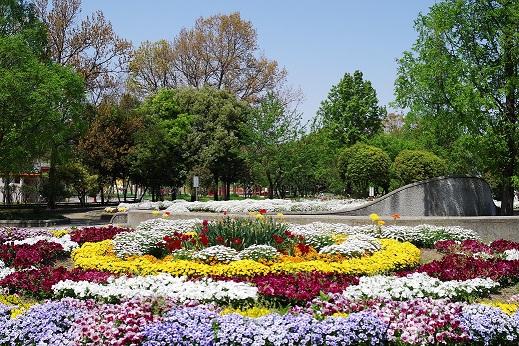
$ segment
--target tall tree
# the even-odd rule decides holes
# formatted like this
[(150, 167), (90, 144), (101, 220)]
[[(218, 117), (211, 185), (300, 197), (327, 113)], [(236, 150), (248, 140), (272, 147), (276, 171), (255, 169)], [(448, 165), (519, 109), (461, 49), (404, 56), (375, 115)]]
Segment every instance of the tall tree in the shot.
[(301, 115), (296, 108), (291, 109), (285, 105), (281, 99), (272, 93), (268, 93), (248, 118), (245, 130), (247, 135), (248, 149), (248, 161), (250, 165), (264, 177), (269, 187), (269, 198), (274, 198), (274, 194), (279, 188), (289, 170), (289, 159), (285, 156), (288, 142), (295, 141), (302, 133), (303, 129), (301, 125)]
[(83, 18), (81, 12), (81, 0), (52, 0), (51, 4), (48, 0), (36, 0), (35, 2), (40, 19), (44, 22), (48, 29), (48, 56), (55, 62), (59, 64), (72, 67), (81, 74), (84, 79), (93, 103), (99, 103), (103, 95), (117, 87), (118, 75), (127, 70), (127, 64), (131, 50), (131, 43), (118, 36), (114, 31), (110, 22), (106, 19), (101, 11), (97, 11)]
[(128, 87), (132, 92), (141, 97), (154, 94), (162, 88), (172, 88), (179, 85), (178, 74), (175, 68), (175, 53), (171, 43), (165, 40), (161, 40), (156, 42), (144, 41), (133, 54), (132, 59), (129, 64), (130, 76), (128, 83)]
[(38, 19), (36, 9), (33, 3), (22, 0), (2, 0), (0, 3), (0, 36), (11, 36), (17, 34), (24, 40), (37, 56), (43, 56), (47, 43), (47, 38), (46, 29), (43, 23)]
[(352, 75), (347, 72), (338, 84), (332, 87), (326, 99), (322, 102), (317, 114), (316, 125), (319, 127), (326, 127), (330, 129), (333, 135), (337, 137), (342, 145), (351, 145), (362, 139), (371, 137), (381, 130), (383, 120), (386, 114), (386, 108), (378, 105), (378, 101), (376, 92), (369, 81), (363, 79), (363, 74), (359, 71), (355, 71)]
[(432, 6), (429, 13), (418, 17), (415, 26), (419, 36), (411, 51), (405, 52), (399, 63), (398, 77), (396, 83), (397, 104), (410, 109), (410, 116), (414, 117), (418, 125), (431, 129), (442, 137), (441, 145), (448, 146), (462, 136), (470, 135), (483, 145), (470, 147), (478, 155), (486, 158), (487, 168), (502, 178), (501, 214), (510, 216), (513, 212), (513, 195), (512, 176), (517, 172), (518, 142), (518, 124), (517, 120), (519, 76), (519, 2), (504, 0), (495, 1), (477, 0), (444, 0)]
[(193, 28), (184, 28), (171, 44), (165, 41), (161, 41), (154, 43), (144, 42), (137, 51), (130, 66), (130, 85), (142, 92), (154, 91), (159, 87), (191, 86), (196, 88), (211, 87), (228, 90), (240, 98), (250, 102), (257, 102), (267, 91), (277, 89), (284, 83), (286, 76), (286, 70), (279, 67), (277, 61), (268, 59), (261, 54), (257, 42), (257, 34), (251, 22), (243, 20), (238, 12), (227, 15), (217, 15), (205, 18), (199, 18)]
[(78, 151), (83, 162), (98, 175), (98, 182), (101, 193), (101, 202), (104, 202), (104, 185), (115, 184), (116, 179), (122, 179), (125, 187), (124, 196), (129, 183), (130, 165), (131, 167), (130, 157), (136, 145), (136, 135), (144, 126), (142, 118), (135, 111), (138, 105), (135, 99), (126, 94), (119, 99), (111, 98), (104, 98), (103, 102), (97, 107), (96, 116), (79, 142)]

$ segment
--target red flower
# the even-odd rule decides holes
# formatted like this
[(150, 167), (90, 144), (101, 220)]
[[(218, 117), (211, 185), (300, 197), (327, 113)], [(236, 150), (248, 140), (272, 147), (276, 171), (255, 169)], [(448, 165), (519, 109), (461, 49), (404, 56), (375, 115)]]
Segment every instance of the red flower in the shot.
[(275, 234), (272, 236), (274, 240), (277, 244), (280, 244), (284, 242), (284, 238), (283, 238), (280, 236), (276, 234)]
[(296, 246), (299, 251), (304, 255), (305, 255), (310, 252), (310, 246), (306, 244), (302, 243), (298, 243)]
[(259, 212), (262, 216), (263, 215), (267, 213), (267, 210), (265, 209), (259, 209), (258, 213)]
[(232, 242), (232, 243), (236, 245), (240, 245), (242, 242), (243, 241), (239, 238), (237, 237), (233, 239)]
[(223, 244), (225, 240), (224, 239), (222, 236), (217, 236), (216, 239), (215, 239), (218, 244)]
[(223, 215), (227, 215), (227, 210), (224, 210), (223, 213)]
[(204, 219), (202, 223), (202, 224), (204, 227), (208, 226), (208, 220)]
[(209, 240), (207, 236), (205, 234), (201, 234), (200, 238), (200, 242), (203, 243), (201, 244), (207, 247), (208, 243), (209, 245)]

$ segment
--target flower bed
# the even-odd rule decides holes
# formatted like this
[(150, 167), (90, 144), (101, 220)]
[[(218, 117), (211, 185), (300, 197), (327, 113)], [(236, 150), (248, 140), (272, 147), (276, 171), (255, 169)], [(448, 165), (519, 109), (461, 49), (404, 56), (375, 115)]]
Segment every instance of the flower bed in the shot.
[[(386, 227), (375, 220), (373, 225), (357, 227), (334, 224), (289, 225), (279, 217), (270, 218), (260, 213), (249, 219), (223, 218), (217, 221), (156, 219), (143, 222), (136, 230), (109, 227), (30, 232), (25, 230), (4, 232), (0, 267), (0, 345), (309, 345), (400, 345), (455, 344), (501, 345), (519, 343), (519, 296), (512, 296), (509, 301), (490, 299), (503, 287), (519, 282), (519, 244), (502, 240), (487, 244), (481, 243), (472, 231), (455, 227), (441, 228), (431, 226), (405, 227)], [(435, 248), (443, 258), (420, 265), (421, 252), (417, 245)], [(74, 268), (59, 267), (55, 261)]]

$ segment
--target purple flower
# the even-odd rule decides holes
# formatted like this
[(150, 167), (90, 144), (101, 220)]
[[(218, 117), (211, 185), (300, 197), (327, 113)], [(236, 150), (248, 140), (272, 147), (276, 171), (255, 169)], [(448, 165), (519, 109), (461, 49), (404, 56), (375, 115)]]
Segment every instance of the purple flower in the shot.
[(519, 338), (519, 328), (517, 316), (510, 317), (500, 309), (494, 307), (477, 304), (473, 304), (464, 308), (462, 316), (462, 323), (469, 331), (470, 336), (473, 341), (485, 345), (508, 345), (515, 344)]

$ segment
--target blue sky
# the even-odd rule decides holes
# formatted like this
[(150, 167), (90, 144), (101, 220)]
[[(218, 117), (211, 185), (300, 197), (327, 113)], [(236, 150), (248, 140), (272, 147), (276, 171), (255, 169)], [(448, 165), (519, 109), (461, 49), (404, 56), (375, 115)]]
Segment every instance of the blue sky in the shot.
[(435, 0), (338, 0), (332, 1), (284, 0), (186, 0), (181, 1), (173, 0), (83, 0), (84, 15), (99, 8), (112, 23), (117, 33), (137, 45), (144, 40), (172, 39), (184, 27), (191, 27), (198, 17), (239, 11), (243, 19), (251, 21), (257, 31), (259, 46), (266, 56), (277, 61), (288, 70), (288, 84), (302, 88), (306, 99), (300, 108), (306, 121), (315, 115), (320, 103), (326, 96), (331, 86), (337, 83), (345, 72), (352, 72), (357, 69), (362, 71), (366, 79), (371, 80), (383, 105), (393, 100), (393, 85), (396, 74), (396, 59), (413, 44), (416, 38), (413, 23), (419, 12), (426, 13)]

